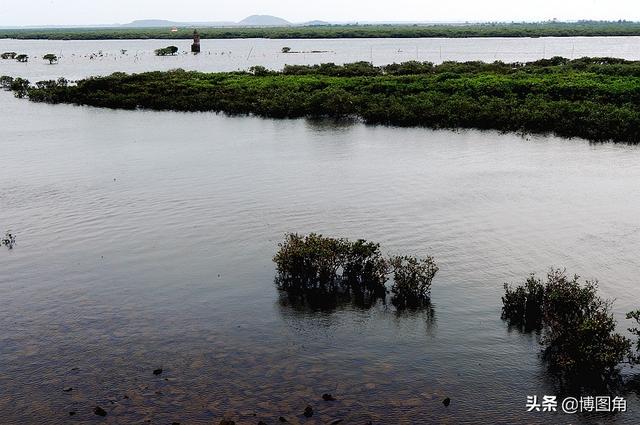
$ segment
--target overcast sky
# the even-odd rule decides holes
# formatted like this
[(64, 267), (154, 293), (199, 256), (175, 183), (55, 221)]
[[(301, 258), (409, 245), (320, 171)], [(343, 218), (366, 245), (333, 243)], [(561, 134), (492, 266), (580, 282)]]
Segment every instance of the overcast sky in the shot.
[(335, 21), (535, 21), (556, 18), (560, 20), (592, 19), (615, 20), (619, 19), (640, 20), (640, 0), (456, 0), (310, 0), (304, 1), (282, 0), (184, 0), (180, 1), (158, 0), (0, 0), (0, 25), (10, 26), (31, 25), (101, 24), (124, 23), (139, 19), (163, 19), (179, 21), (238, 21), (251, 14), (266, 14), (275, 15), (293, 22), (301, 22), (315, 19)]

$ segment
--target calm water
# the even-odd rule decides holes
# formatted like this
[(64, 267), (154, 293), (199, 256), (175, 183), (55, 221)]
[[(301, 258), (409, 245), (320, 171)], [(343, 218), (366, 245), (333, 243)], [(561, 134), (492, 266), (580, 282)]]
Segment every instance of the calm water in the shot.
[[(275, 423), (280, 415), (294, 423), (325, 424), (337, 418), (349, 423), (526, 423), (637, 424), (640, 419), (639, 394), (627, 393), (629, 412), (615, 416), (567, 416), (525, 413), (525, 396), (559, 393), (537, 358), (539, 347), (534, 337), (509, 331), (499, 317), (502, 282), (520, 280), (555, 265), (601, 281), (601, 293), (616, 300), (614, 311), (624, 329), (623, 313), (640, 306), (637, 284), (640, 244), (640, 148), (474, 131), (455, 132), (392, 128), (298, 120), (270, 120), (181, 113), (114, 111), (72, 106), (31, 104), (0, 91), (0, 231), (11, 229), (19, 238), (15, 250), (0, 250), (0, 409), (3, 423), (154, 423), (212, 424), (226, 414), (242, 424)], [(271, 259), (284, 233), (292, 230), (380, 241), (389, 253), (433, 254), (442, 268), (433, 285), (433, 311), (400, 315), (382, 305), (366, 311), (347, 305), (326, 312), (313, 312), (290, 305), (275, 291)], [(43, 77), (51, 70), (70, 77), (121, 69), (107, 61), (81, 59), (75, 66), (63, 61), (57, 66), (28, 63), (22, 75)], [(107, 51), (120, 42), (55, 44)], [(49, 50), (49, 42), (22, 42), (15, 51)], [(161, 68), (150, 55), (146, 66), (128, 62), (128, 70)], [(91, 411), (98, 404), (110, 413), (101, 420)], [(325, 404), (319, 396), (330, 391), (339, 401)], [(316, 410), (312, 419), (300, 416), (308, 403)], [(192, 57), (183, 55), (175, 60), (187, 69)], [(218, 42), (247, 46), (254, 40)], [(403, 44), (411, 41), (382, 40), (375, 43)], [(448, 395), (453, 403), (446, 409), (440, 401)], [(624, 39), (625, 44), (637, 47), (638, 39)], [(159, 366), (165, 370), (159, 378), (151, 373)], [(0, 50), (15, 42), (1, 41)]]
[[(195, 56), (186, 53), (190, 48), (191, 40), (115, 40), (93, 41), (34, 41), (0, 40), (0, 52), (11, 51), (28, 54), (31, 58), (30, 62), (23, 64), (12, 61), (0, 61), (0, 74), (27, 76), (33, 78), (55, 78), (63, 75), (70, 79), (93, 75), (103, 75), (118, 71), (137, 72), (178, 68), (208, 71), (231, 71), (260, 65), (279, 70), (286, 64), (339, 63), (362, 61), (372, 62), (377, 65), (414, 60), (440, 62), (448, 60), (517, 61), (529, 61), (556, 56), (575, 58), (586, 56), (610, 56), (636, 60), (640, 60), (640, 37), (582, 37), (560, 38), (541, 38), (398, 39), (277, 40), (255, 39), (220, 40), (202, 40), (202, 54)], [(153, 50), (171, 44), (176, 45), (183, 53), (174, 57), (155, 57)], [(62, 59), (59, 64), (52, 66), (40, 58), (46, 53), (54, 53)], [(282, 54), (281, 50), (285, 45), (300, 53)], [(303, 53), (312, 51), (324, 51), (324, 53)]]

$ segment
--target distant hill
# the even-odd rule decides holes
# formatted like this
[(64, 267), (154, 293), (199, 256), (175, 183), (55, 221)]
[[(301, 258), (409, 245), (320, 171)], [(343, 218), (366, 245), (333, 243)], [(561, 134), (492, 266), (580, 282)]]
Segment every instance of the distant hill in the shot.
[(301, 25), (306, 26), (324, 26), (333, 25), (329, 22), (318, 20), (314, 20), (312, 21), (306, 22)]
[(287, 26), (291, 25), (291, 23), (281, 18), (273, 16), (267, 15), (253, 15), (244, 19), (237, 24), (243, 26)]

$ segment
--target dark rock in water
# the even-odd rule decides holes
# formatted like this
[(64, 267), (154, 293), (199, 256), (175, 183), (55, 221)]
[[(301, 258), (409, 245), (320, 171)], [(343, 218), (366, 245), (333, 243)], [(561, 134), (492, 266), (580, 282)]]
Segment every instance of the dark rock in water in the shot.
[(180, 422), (172, 422), (172, 425), (181, 425)]
[(307, 405), (304, 411), (303, 415), (308, 418), (313, 416), (313, 408), (309, 405)]
[(99, 416), (103, 417), (107, 416), (107, 412), (102, 408), (100, 406), (96, 406), (94, 409), (94, 414)]
[(70, 392), (74, 389), (71, 387), (66, 387), (68, 388), (64, 388), (63, 391), (64, 392)]
[(450, 405), (451, 401), (452, 400), (448, 397), (447, 397), (442, 401), (444, 402), (442, 402), (445, 407), (448, 407)]
[(153, 374), (157, 376), (161, 374), (162, 374), (163, 370), (162, 368), (158, 368), (153, 371)]
[(258, 424), (259, 425), (268, 425), (263, 421), (259, 421)]
[(287, 419), (283, 418), (285, 417), (280, 416), (279, 419), (279, 421), (283, 423), (288, 422)]
[(76, 411), (69, 411), (69, 416), (74, 416), (76, 413)]
[(339, 419), (335, 420), (331, 422), (330, 421), (330, 425), (337, 425), (343, 422), (343, 419)]
[(223, 419), (220, 423), (219, 425), (235, 425), (235, 421), (227, 419)]
[(326, 393), (322, 395), (322, 399), (325, 401), (333, 401), (337, 400), (330, 394)]

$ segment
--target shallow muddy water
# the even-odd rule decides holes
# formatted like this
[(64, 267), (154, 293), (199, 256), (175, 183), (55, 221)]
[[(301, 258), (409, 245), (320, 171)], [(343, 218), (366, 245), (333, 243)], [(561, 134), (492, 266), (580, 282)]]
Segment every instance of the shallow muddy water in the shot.
[[(0, 231), (11, 230), (18, 236), (15, 249), (0, 249), (0, 408), (3, 423), (218, 423), (225, 414), (242, 424), (275, 423), (280, 415), (293, 423), (320, 424), (343, 418), (345, 423), (594, 423), (635, 424), (640, 420), (640, 400), (636, 392), (626, 394), (629, 412), (611, 416), (568, 415), (525, 412), (526, 395), (561, 394), (537, 358), (540, 348), (534, 336), (511, 332), (500, 318), (502, 283), (522, 281), (530, 272), (544, 273), (550, 266), (562, 266), (587, 278), (599, 278), (602, 295), (615, 299), (614, 311), (624, 331), (624, 312), (640, 307), (638, 280), (640, 241), (640, 151), (638, 147), (474, 131), (438, 131), (365, 126), (361, 124), (223, 117), (215, 114), (103, 110), (85, 107), (33, 104), (0, 91), (2, 130), (0, 141)], [(433, 287), (433, 311), (400, 314), (382, 304), (366, 311), (346, 304), (319, 313), (292, 305), (275, 290), (272, 257), (285, 232), (313, 232), (379, 241), (388, 253), (432, 254), (441, 266)], [(67, 71), (64, 61), (56, 67), (26, 65), (35, 77), (53, 68)], [(315, 415), (307, 420), (301, 415), (307, 403), (313, 406)], [(98, 404), (109, 413), (103, 420), (92, 413)], [(94, 74), (94, 68), (78, 67), (74, 75)], [(322, 402), (322, 393), (332, 393), (338, 401)], [(448, 409), (441, 404), (444, 397), (453, 399)]]

